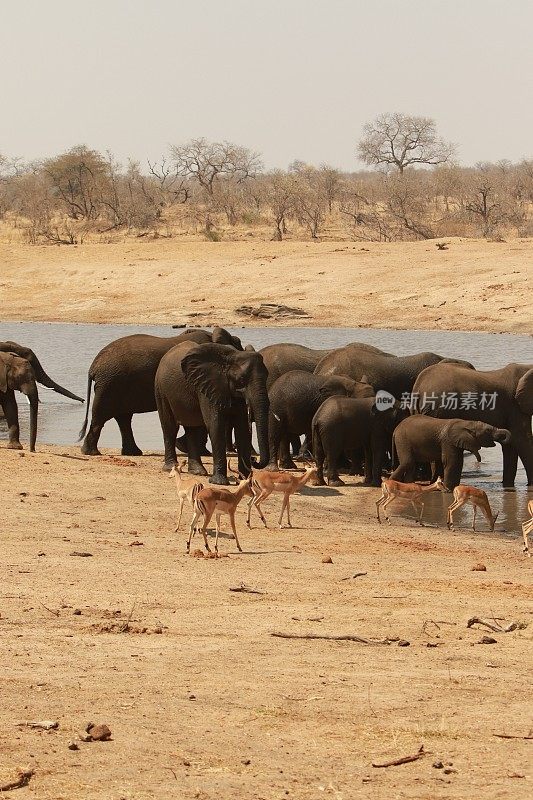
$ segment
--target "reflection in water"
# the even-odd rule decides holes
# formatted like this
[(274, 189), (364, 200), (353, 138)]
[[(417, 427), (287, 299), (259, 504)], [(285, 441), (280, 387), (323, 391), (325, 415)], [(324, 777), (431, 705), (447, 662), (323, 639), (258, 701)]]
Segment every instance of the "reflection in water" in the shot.
[[(479, 369), (495, 369), (510, 362), (533, 363), (533, 338), (526, 336), (461, 332), (325, 328), (243, 328), (228, 329), (257, 348), (278, 342), (290, 341), (321, 349), (338, 347), (353, 341), (362, 341), (400, 355), (429, 350), (451, 357), (469, 360)], [(85, 396), (88, 368), (94, 357), (104, 345), (122, 336), (137, 332), (170, 337), (180, 333), (167, 326), (93, 325), (53, 323), (0, 323), (0, 340), (13, 340), (34, 349), (46, 370), (53, 379), (81, 396)], [(502, 468), (501, 447), (482, 449), (482, 463), (477, 468), (474, 457), (465, 457), (464, 480), (487, 491), (493, 510), (499, 512), (497, 530), (517, 531), (521, 520), (526, 517), (527, 499), (524, 471), (520, 462), (517, 477), (518, 491), (502, 491), (500, 482)], [(40, 398), (38, 442), (74, 445), (82, 425), (85, 407), (43, 387), (39, 387)], [(134, 416), (133, 422), (134, 433), (139, 444), (145, 451), (162, 451), (162, 437), (156, 412)], [(451, 495), (429, 495), (423, 517), (428, 521), (442, 526)], [(105, 425), (100, 441), (102, 447), (120, 448), (120, 437), (115, 421), (110, 421)], [(22, 443), (27, 443), (29, 427), (29, 405), (18, 395)], [(457, 517), (458, 527), (471, 523), (471, 511), (469, 507)], [(5, 420), (0, 420), (0, 441), (8, 438)]]

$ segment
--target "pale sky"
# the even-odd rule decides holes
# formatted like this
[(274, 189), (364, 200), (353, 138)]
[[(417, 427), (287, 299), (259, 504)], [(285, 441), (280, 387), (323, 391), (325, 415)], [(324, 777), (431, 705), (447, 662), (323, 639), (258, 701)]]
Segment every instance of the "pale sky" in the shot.
[(54, 155), (79, 143), (104, 151), (108, 148), (123, 162), (130, 156), (145, 163), (168, 152), (168, 146), (196, 137), (233, 141), (261, 152), (267, 167), (285, 167), (296, 158), (315, 164), (326, 162), (349, 171), (359, 168), (354, 149), (364, 124), (386, 110), (433, 117), (442, 136), (456, 143), (461, 163), (505, 159), (533, 158), (533, 1), (521, 0), (88, 0), (0, 0), (0, 109), (0, 154), (33, 159)]

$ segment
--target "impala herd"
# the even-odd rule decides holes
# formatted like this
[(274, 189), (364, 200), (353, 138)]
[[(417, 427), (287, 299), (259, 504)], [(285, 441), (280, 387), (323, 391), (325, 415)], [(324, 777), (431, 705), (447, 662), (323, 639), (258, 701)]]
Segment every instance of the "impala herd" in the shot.
[[(287, 526), (291, 529), (290, 512), (290, 497), (308, 483), (317, 481), (317, 468), (309, 464), (303, 473), (295, 474), (288, 471), (253, 470), (247, 478), (238, 473), (240, 479), (236, 489), (208, 486), (197, 476), (183, 473), (184, 461), (173, 468), (169, 475), (175, 479), (180, 507), (175, 531), (179, 531), (184, 503), (188, 501), (193, 510), (186, 550), (189, 554), (193, 534), (198, 531), (203, 537), (206, 550), (210, 552), (206, 531), (210, 521), (215, 514), (216, 530), (214, 550), (217, 555), (221, 514), (228, 515), (237, 549), (242, 552), (235, 525), (235, 513), (242, 499), (248, 496), (246, 524), (251, 529), (251, 511), (256, 509), (264, 526), (269, 527), (260, 505), (273, 493), (283, 494), (281, 511), (278, 522), (279, 528), (283, 528), (283, 517), (286, 510)], [(424, 485), (417, 483), (404, 483), (389, 479), (382, 480), (382, 494), (376, 503), (377, 519), (381, 524), (380, 509), (384, 512), (385, 520), (391, 524), (386, 508), (395, 500), (399, 499), (411, 504), (417, 514), (416, 522), (421, 525), (424, 508), (423, 496), (434, 491), (448, 491), (440, 477), (434, 483)], [(453, 489), (453, 501), (447, 511), (447, 528), (453, 530), (453, 513), (467, 503), (473, 507), (472, 531), (476, 531), (476, 516), (478, 508), (484, 515), (492, 532), (498, 515), (493, 515), (486, 492), (475, 487), (461, 484)], [(522, 524), (524, 544), (523, 552), (529, 557), (528, 536), (533, 530), (533, 499), (528, 502), (529, 519)], [(229, 464), (230, 471), (235, 472)]]

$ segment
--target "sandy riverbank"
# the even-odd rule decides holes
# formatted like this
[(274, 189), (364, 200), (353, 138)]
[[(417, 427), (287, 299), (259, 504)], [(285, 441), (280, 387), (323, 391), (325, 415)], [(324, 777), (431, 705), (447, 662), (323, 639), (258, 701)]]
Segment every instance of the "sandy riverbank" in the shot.
[(174, 239), (151, 241), (127, 239), (119, 243), (70, 246), (27, 246), (16, 243), (0, 243), (1, 318), (8, 320), (126, 323), (273, 324), (236, 314), (238, 306), (274, 302), (303, 308), (311, 316), (306, 320), (274, 324), (289, 324), (490, 331), (495, 332), (533, 333), (530, 298), (533, 281), (533, 239), (500, 242), (451, 239), (447, 250), (440, 252), (432, 241), (410, 243), (292, 242), (203, 242)]
[[(377, 490), (351, 485), (340, 490), (311, 487), (293, 501), (293, 530), (245, 528), (242, 510), (237, 519), (243, 554), (225, 537), (220, 548), (231, 556), (215, 561), (185, 556), (185, 532), (173, 533), (176, 504), (172, 481), (160, 472), (160, 457), (85, 459), (77, 449), (41, 446), (35, 455), (0, 450), (3, 501), (2, 534), (3, 579), (0, 590), (0, 666), (3, 682), (0, 716), (0, 785), (19, 767), (33, 766), (35, 775), (19, 797), (66, 799), (225, 798), (413, 798), (459, 800), (476, 797), (520, 799), (532, 796), (531, 741), (495, 737), (496, 732), (525, 737), (531, 727), (530, 685), (526, 675), (532, 652), (531, 583), (533, 560), (523, 557), (519, 541), (469, 531), (414, 527), (406, 518), (394, 518), (392, 526), (378, 526), (374, 518)], [(270, 632), (354, 634), (371, 639), (406, 639), (411, 645), (277, 639)], [(90, 720), (109, 724), (114, 740), (106, 743), (80, 743), (76, 752), (67, 745)], [(529, 623), (526, 629), (494, 634), (465, 625), (473, 615)], [(371, 764), (416, 753), (422, 744), (429, 755), (400, 767), (374, 768)], [(47, 733), (14, 726), (18, 721), (56, 719), (60, 729)], [(229, 589), (243, 582), (264, 594), (232, 593)], [(276, 498), (264, 507), (272, 524), (280, 504)], [(497, 640), (492, 645), (478, 644), (487, 633)], [(486, 572), (471, 571), (478, 561), (486, 565)]]

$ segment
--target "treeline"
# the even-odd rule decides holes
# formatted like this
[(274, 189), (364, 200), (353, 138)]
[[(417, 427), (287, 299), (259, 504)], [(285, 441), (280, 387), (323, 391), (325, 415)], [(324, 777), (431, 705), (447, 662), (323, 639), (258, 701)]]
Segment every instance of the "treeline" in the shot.
[(94, 235), (103, 241), (110, 240), (117, 231), (139, 236), (199, 235), (210, 240), (245, 238), (249, 234), (272, 239), (348, 239), (386, 242), (452, 236), (533, 236), (533, 161), (485, 163), (469, 169), (447, 161), (433, 165), (413, 163), (404, 168), (345, 173), (326, 164), (316, 167), (296, 160), (287, 170), (264, 171), (259, 154), (228, 142), (218, 143), (199, 139), (171, 148), (168, 157), (142, 166), (134, 161), (121, 166), (110, 153), (104, 154), (81, 145), (38, 164), (0, 158), (0, 217), (6, 230), (15, 231), (29, 243), (77, 244)]

